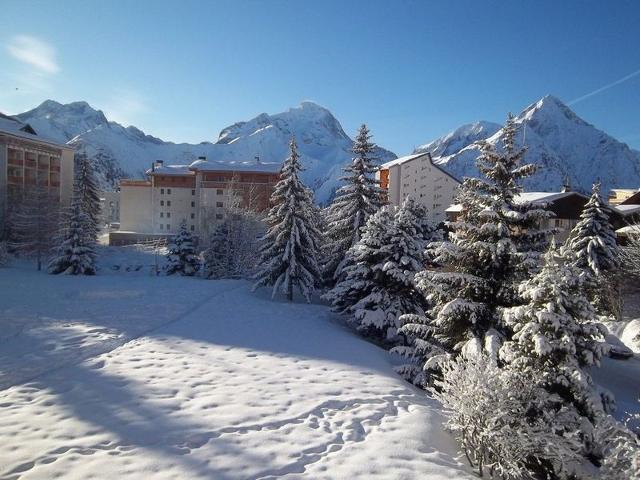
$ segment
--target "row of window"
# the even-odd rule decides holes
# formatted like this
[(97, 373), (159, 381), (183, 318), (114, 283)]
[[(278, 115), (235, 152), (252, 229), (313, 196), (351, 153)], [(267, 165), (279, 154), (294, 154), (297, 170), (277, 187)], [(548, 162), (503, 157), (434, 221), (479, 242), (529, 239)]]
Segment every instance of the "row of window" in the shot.
[[(160, 230), (164, 230), (165, 224), (160, 224), (159, 227)], [(166, 224), (166, 229), (167, 231), (171, 229), (171, 225), (170, 224)], [(193, 225), (191, 225), (190, 228), (191, 231), (195, 231), (195, 226)]]
[[(166, 194), (169, 195), (171, 194), (171, 188), (166, 188), (168, 189), (162, 188), (160, 190), (160, 194), (163, 195), (165, 194), (165, 190), (166, 190)], [(217, 189), (216, 192), (217, 195), (223, 195), (224, 192), (223, 189)], [(196, 190), (194, 189), (191, 190), (191, 195), (194, 196), (195, 196)]]
[[(160, 218), (171, 218), (171, 212), (160, 212)], [(190, 216), (191, 219), (195, 219), (195, 214), (193, 213), (191, 213)]]

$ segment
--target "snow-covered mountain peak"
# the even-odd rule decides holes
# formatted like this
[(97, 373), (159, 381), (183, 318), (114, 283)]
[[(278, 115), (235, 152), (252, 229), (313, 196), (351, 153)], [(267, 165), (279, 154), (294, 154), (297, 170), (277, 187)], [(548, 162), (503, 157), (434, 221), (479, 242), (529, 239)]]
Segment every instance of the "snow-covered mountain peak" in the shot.
[[(117, 186), (119, 179), (125, 177), (141, 177), (154, 160), (163, 160), (168, 164), (189, 164), (202, 155), (213, 161), (252, 161), (256, 156), (265, 162), (282, 162), (289, 153), (288, 145), (292, 135), (296, 137), (305, 167), (303, 174), (304, 181), (315, 190), (317, 201), (326, 202), (339, 185), (342, 169), (351, 159), (353, 141), (344, 131), (339, 122), (329, 110), (313, 102), (306, 101), (281, 113), (272, 114), (262, 113), (247, 121), (238, 122), (222, 130), (216, 143), (206, 142), (195, 144), (177, 144), (156, 138), (133, 126), (125, 127), (115, 122), (108, 121), (102, 112), (93, 108), (85, 102), (75, 102), (64, 105), (54, 101), (47, 101), (34, 109), (19, 115), (19, 119), (32, 125), (39, 134), (73, 145), (80, 152), (85, 152), (95, 164), (103, 186), (108, 189)], [(381, 163), (395, 158), (393, 153), (380, 148), (376, 153)]]
[(417, 153), (430, 152), (433, 158), (447, 156), (453, 154), (471, 144), (489, 138), (501, 129), (501, 125), (495, 123), (484, 121), (480, 121), (464, 125), (442, 137), (424, 145), (422, 145), (415, 149), (413, 153)]
[[(578, 117), (569, 107), (556, 97), (547, 95), (524, 109), (514, 120), (518, 128), (516, 143), (527, 148), (525, 162), (538, 164), (538, 173), (525, 181), (525, 189), (532, 191), (552, 191), (561, 188), (567, 178), (575, 189), (588, 193), (593, 182), (601, 180), (604, 193), (613, 188), (635, 188), (640, 182), (640, 152), (635, 151)], [(478, 175), (475, 162), (480, 153), (478, 140), (483, 140), (500, 147), (504, 136), (503, 128), (498, 128), (493, 135), (471, 141), (473, 136), (456, 136), (454, 132), (425, 146), (431, 151), (435, 161), (457, 178)], [(465, 132), (470, 129), (467, 124), (459, 129)], [(444, 143), (450, 148), (437, 148)]]

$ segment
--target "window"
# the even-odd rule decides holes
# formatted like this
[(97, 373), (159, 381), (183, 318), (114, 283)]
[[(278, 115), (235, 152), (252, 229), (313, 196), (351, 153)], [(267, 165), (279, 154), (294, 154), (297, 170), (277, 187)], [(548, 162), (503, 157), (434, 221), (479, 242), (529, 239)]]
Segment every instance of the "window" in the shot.
[(171, 188), (167, 189), (167, 194), (171, 194), (171, 189), (169, 189)]
[(160, 212), (160, 218), (163, 218), (164, 216), (164, 212)]
[(167, 224), (166, 227), (167, 230), (170, 230), (170, 224)]
[(191, 207), (195, 207), (195, 203), (193, 200), (191, 203)]
[(167, 206), (171, 206), (171, 201), (167, 201)]
[(161, 194), (164, 194), (164, 189), (163, 187), (160, 191)]
[(169, 218), (170, 218), (171, 215), (170, 212), (167, 212), (166, 217)]
[(223, 202), (216, 202), (216, 207), (221, 208), (223, 207)]
[(160, 202), (160, 206), (164, 206), (164, 200), (161, 200)]
[(196, 195), (195, 194), (195, 189), (192, 189), (191, 192), (192, 196)]
[(159, 226), (161, 230), (163, 229), (164, 225), (163, 224), (159, 224), (161, 225)]
[(195, 214), (193, 213), (191, 213), (190, 216), (191, 219), (194, 219), (195, 218)]
[(223, 194), (223, 190), (221, 189), (217, 189), (216, 193), (217, 195), (221, 195)]
[(190, 228), (191, 231), (194, 231), (195, 230), (195, 226), (193, 225), (191, 225)]
[(216, 214), (216, 218), (217, 220), (221, 220), (223, 219), (223, 215), (221, 214)]

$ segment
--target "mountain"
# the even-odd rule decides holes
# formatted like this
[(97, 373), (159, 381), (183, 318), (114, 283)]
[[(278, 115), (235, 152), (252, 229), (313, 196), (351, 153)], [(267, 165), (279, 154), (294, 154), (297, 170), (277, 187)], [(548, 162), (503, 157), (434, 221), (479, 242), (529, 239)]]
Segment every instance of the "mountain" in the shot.
[[(585, 193), (590, 192), (593, 183), (600, 180), (605, 194), (612, 188), (638, 188), (640, 184), (640, 152), (632, 149), (583, 120), (556, 97), (548, 95), (524, 109), (515, 119), (518, 130), (516, 143), (527, 148), (525, 162), (539, 165), (539, 172), (525, 181), (525, 191), (551, 191), (560, 189), (568, 180), (573, 189)], [(474, 163), (481, 152), (477, 141), (483, 140), (501, 147), (504, 133), (499, 125), (487, 122), (478, 123), (464, 126), (446, 136), (418, 148), (415, 152), (430, 151), (435, 162), (457, 178), (479, 175)]]
[[(222, 130), (216, 143), (206, 142), (195, 144), (166, 142), (153, 136), (147, 135), (136, 127), (126, 127), (108, 120), (102, 112), (94, 109), (85, 102), (75, 102), (64, 105), (48, 99), (37, 108), (15, 116), (22, 121), (29, 124), (41, 135), (62, 142), (68, 142), (80, 152), (86, 152), (95, 165), (102, 184), (106, 189), (116, 186), (119, 179), (125, 177), (141, 177), (154, 160), (164, 160), (166, 164), (189, 164), (201, 155), (215, 161), (251, 160), (258, 156), (264, 161), (282, 162), (288, 155), (288, 144), (292, 135), (296, 137), (303, 162), (306, 169), (302, 175), (306, 183), (315, 190), (317, 201), (324, 202), (330, 199), (339, 183), (343, 167), (350, 161), (353, 142), (330, 111), (312, 102), (304, 102), (299, 106), (282, 113), (271, 115), (264, 113), (248, 121), (236, 123)], [(381, 163), (396, 158), (394, 154), (380, 147), (376, 153)]]

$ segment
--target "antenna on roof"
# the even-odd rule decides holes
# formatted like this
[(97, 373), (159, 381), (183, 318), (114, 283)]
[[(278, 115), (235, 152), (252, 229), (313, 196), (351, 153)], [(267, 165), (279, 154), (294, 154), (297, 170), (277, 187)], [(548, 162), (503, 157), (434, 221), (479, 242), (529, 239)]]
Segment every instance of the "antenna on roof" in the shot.
[(254, 157), (256, 161), (256, 164), (260, 164), (261, 162), (260, 163), (260, 159), (259, 155), (257, 155)]

